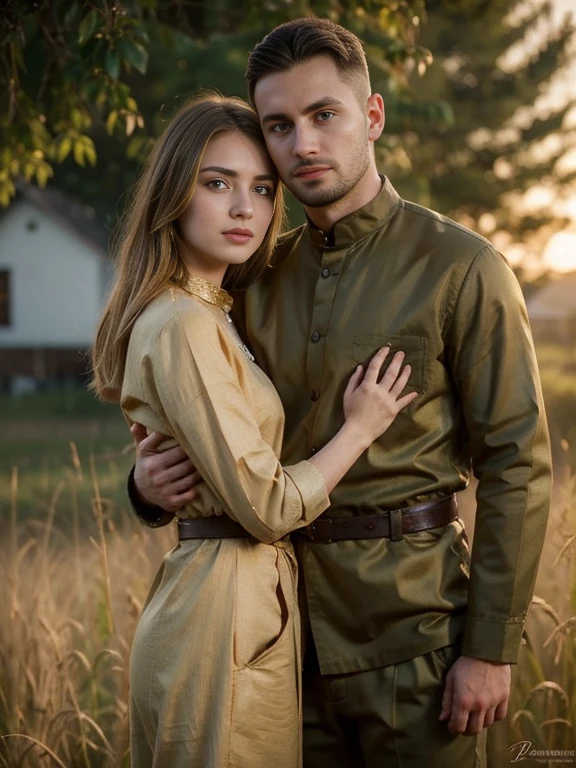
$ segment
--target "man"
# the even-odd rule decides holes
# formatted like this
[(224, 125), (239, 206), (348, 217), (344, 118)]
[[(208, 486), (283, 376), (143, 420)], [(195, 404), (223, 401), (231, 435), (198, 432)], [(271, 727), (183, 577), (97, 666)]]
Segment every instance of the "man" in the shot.
[[(376, 169), (374, 145), (385, 125), (382, 97), (371, 93), (366, 60), (358, 38), (327, 20), (299, 19), (274, 29), (251, 53), (246, 74), (250, 97), (258, 112), (270, 153), (285, 184), (302, 202), (310, 222), (281, 238), (273, 267), (245, 296), (244, 311), (236, 310), (256, 359), (274, 382), (286, 411), (283, 461), (288, 464), (304, 459), (329, 440), (341, 423), (341, 394), (351, 371), (384, 344), (404, 350), (420, 395), (363, 457), (332, 494), (328, 520), (294, 537), (302, 573), (304, 618), (309, 627), (304, 673), (304, 758), (306, 767), (466, 768), (484, 764), (483, 729), (506, 714), (510, 682), (510, 664), (515, 662), (533, 587), (547, 519), (550, 473), (547, 433), (535, 359), (520, 289), (505, 261), (486, 240), (442, 216), (402, 199)], [(190, 464), (179, 449), (156, 456), (156, 434), (141, 441), (135, 477), (140, 497), (169, 511), (157, 514), (156, 525), (165, 522), (194, 495)], [(455, 514), (451, 495), (467, 485), (472, 461), (478, 484), (474, 552), (469, 563), (465, 533)]]

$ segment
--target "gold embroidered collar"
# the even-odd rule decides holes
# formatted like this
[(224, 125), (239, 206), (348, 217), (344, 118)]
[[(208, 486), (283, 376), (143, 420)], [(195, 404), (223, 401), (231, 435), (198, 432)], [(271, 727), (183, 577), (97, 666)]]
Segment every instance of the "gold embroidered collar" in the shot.
[(232, 308), (233, 300), (229, 293), (223, 289), (218, 287), (201, 277), (193, 275), (192, 274), (185, 285), (185, 289), (190, 293), (197, 296), (210, 303), (222, 309), (227, 315)]

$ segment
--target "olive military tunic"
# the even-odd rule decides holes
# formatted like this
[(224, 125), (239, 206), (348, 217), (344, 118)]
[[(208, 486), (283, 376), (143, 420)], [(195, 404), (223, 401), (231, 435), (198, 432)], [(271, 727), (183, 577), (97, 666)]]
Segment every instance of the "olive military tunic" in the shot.
[(199, 469), (205, 481), (196, 500), (179, 512), (180, 518), (227, 514), (254, 535), (255, 539), (210, 539), (179, 542), (166, 556), (152, 586), (136, 631), (131, 660), (131, 753), (134, 767), (179, 768), (297, 768), (300, 764), (299, 624), (296, 597), (296, 565), (290, 542), (281, 540), (288, 532), (315, 519), (329, 504), (323, 476), (306, 460), (284, 468), (278, 461), (284, 425), (281, 402), (265, 374), (248, 358), (218, 301), (228, 294), (208, 288), (199, 296), (170, 288), (151, 303), (137, 319), (130, 338), (121, 402), (126, 418), (173, 437), (163, 447), (179, 442)]
[(287, 414), (282, 459), (286, 463), (298, 462), (329, 441), (343, 422), (342, 395), (350, 373), (384, 344), (405, 352), (413, 373), (406, 389), (421, 393), (370, 448), (331, 493), (330, 517), (362, 515), (447, 495), (465, 488), (473, 470), (479, 481), (474, 546), (471, 564), (461, 523), (404, 537), (400, 542), (378, 539), (317, 544), (301, 539), (297, 552), (306, 591), (306, 607), (322, 673), (350, 673), (405, 661), (463, 638), (462, 653), (494, 661), (515, 662), (531, 597), (547, 522), (551, 477), (548, 436), (538, 373), (523, 297), (511, 269), (488, 241), (445, 217), (401, 199), (385, 178), (379, 195), (367, 205), (336, 223), (330, 237), (307, 224), (285, 235), (278, 245), (273, 268), (247, 290), (244, 307), (234, 306), (257, 360), (273, 381)]

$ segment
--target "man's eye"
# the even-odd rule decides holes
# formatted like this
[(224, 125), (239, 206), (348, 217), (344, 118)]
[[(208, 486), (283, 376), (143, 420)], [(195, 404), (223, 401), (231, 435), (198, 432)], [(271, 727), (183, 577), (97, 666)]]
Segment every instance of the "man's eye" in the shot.
[(215, 179), (208, 182), (206, 185), (212, 189), (218, 190), (226, 188), (226, 185), (224, 181), (220, 179)]
[(261, 195), (272, 195), (273, 193), (273, 189), (266, 185), (259, 185), (254, 188), (257, 193)]
[(290, 126), (286, 123), (280, 123), (273, 125), (270, 130), (274, 132), (285, 132), (289, 127)]
[(323, 111), (325, 112), (320, 112), (317, 117), (322, 121), (326, 122), (330, 120), (334, 115), (334, 113), (327, 111)]

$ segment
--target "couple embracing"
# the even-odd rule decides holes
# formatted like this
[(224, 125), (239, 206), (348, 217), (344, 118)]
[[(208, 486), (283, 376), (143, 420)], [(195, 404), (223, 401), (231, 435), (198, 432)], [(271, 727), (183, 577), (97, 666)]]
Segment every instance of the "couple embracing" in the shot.
[[(94, 350), (94, 389), (105, 399), (119, 401), (140, 446), (128, 489), (138, 514), (151, 526), (177, 519), (179, 543), (164, 557), (136, 629), (131, 661), (131, 752), (134, 768), (425, 768), (472, 768), (485, 765), (485, 728), (506, 715), (510, 682), (535, 579), (548, 513), (550, 472), (547, 431), (537, 370), (522, 294), (510, 268), (488, 241), (445, 217), (402, 199), (376, 168), (374, 145), (385, 125), (382, 96), (371, 92), (365, 53), (357, 36), (327, 20), (303, 18), (276, 27), (249, 55), (247, 80), (250, 103), (214, 95), (199, 97), (179, 112), (158, 140), (139, 181), (119, 239), (116, 280), (99, 327)], [(467, 484), (472, 470), (478, 481), (475, 539), (471, 558), (454, 495)], [(308, 222), (283, 235), (283, 184), (303, 203)]]

